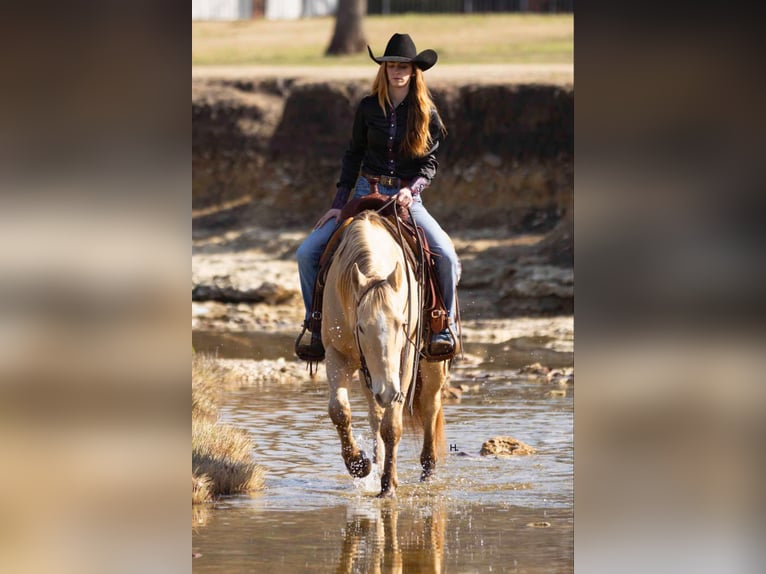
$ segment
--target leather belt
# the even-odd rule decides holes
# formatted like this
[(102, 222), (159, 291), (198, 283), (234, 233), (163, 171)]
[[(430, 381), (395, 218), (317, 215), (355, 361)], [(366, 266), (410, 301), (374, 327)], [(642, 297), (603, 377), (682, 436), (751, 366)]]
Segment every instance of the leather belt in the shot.
[(378, 184), (389, 187), (400, 189), (407, 186), (410, 182), (410, 180), (403, 180), (397, 177), (370, 174), (362, 172), (361, 175), (371, 184)]

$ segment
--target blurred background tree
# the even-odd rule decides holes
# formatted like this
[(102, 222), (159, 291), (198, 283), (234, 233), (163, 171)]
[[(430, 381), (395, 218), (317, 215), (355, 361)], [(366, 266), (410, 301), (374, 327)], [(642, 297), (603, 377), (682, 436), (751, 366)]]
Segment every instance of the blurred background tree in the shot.
[(353, 54), (363, 51), (367, 44), (363, 29), (363, 20), (367, 10), (367, 0), (338, 0), (333, 37), (325, 55), (334, 55)]

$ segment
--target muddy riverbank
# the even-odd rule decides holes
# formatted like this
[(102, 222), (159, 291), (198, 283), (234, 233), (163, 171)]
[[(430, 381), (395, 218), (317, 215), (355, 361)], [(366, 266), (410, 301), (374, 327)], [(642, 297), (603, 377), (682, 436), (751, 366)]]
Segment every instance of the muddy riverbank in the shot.
[[(494, 228), (453, 236), (463, 268), (463, 276), (458, 290), (465, 335), (469, 340), (501, 341), (513, 338), (546, 336), (556, 340), (559, 346), (573, 346), (573, 319), (574, 273), (571, 267), (553, 265), (541, 250), (547, 236), (531, 234), (507, 237), (504, 229)], [(278, 231), (252, 227), (237, 229), (198, 229), (194, 232), (192, 262), (192, 326), (194, 330), (236, 332), (255, 331), (296, 334), (302, 322), (303, 311), (294, 252), (306, 234), (306, 230)]]
[[(228, 221), (244, 221), (270, 228), (309, 226), (331, 201), (358, 100), (369, 92), (370, 80), (347, 80), (287, 77), (273, 78), (197, 78), (192, 79), (192, 133), (193, 207), (197, 210), (227, 206)], [(439, 174), (423, 198), (432, 214), (450, 229), (468, 229), (489, 226), (507, 226), (515, 232), (548, 231), (573, 206), (574, 90), (572, 86), (510, 83), (509, 79), (486, 85), (461, 78), (432, 83), (432, 92), (448, 132), (439, 151)]]

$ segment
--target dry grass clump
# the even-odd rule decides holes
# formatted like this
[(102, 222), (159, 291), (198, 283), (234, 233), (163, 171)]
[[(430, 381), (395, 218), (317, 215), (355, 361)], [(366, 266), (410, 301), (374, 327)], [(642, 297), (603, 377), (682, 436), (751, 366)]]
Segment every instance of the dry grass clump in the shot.
[(192, 360), (192, 418), (198, 420), (215, 420), (218, 415), (218, 408), (220, 397), (220, 381), (222, 374), (222, 369), (218, 366), (213, 358), (207, 355), (194, 354)]
[(192, 420), (192, 458), (193, 476), (206, 475), (210, 481), (210, 491), (213, 496), (246, 492), (262, 488), (264, 484), (263, 469), (252, 461), (252, 453), (253, 443), (245, 431), (230, 426), (217, 424), (202, 420)]
[(220, 392), (231, 385), (233, 375), (229, 370), (222, 367), (210, 356), (194, 354), (192, 361), (192, 505), (207, 502), (220, 495), (239, 493), (264, 488), (264, 469), (255, 464), (252, 458), (253, 443), (248, 434), (243, 430), (218, 423)]
[(212, 480), (208, 476), (203, 474), (196, 476), (192, 473), (192, 505), (199, 504), (212, 500), (212, 490), (211, 492)]
[(203, 354), (194, 354), (192, 358), (192, 417), (207, 420), (215, 420), (218, 415), (218, 407), (222, 392), (229, 389), (235, 389), (241, 386), (243, 375), (212, 356)]

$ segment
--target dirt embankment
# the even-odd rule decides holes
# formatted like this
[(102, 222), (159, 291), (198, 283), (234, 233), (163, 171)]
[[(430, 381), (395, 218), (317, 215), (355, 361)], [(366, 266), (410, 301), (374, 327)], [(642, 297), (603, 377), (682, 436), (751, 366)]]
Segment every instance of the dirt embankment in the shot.
[[(369, 88), (369, 81), (274, 78), (261, 80), (198, 78), (192, 81), (192, 133), (194, 233), (193, 300), (238, 304), (263, 301), (278, 305), (291, 297), (299, 308), (293, 253), (303, 236), (331, 203), (340, 169), (340, 160), (349, 139), (355, 106)], [(573, 305), (573, 169), (574, 92), (572, 87), (553, 85), (470, 84), (451, 82), (430, 86), (449, 132), (439, 158), (439, 173), (423, 198), (429, 210), (452, 235), (463, 264), (460, 300), (476, 318), (572, 313)], [(279, 301), (268, 301), (274, 293), (280, 294)], [(241, 297), (248, 289), (256, 295)], [(271, 277), (278, 267), (282, 275)], [(229, 299), (219, 293), (235, 293)]]
[[(272, 79), (262, 81), (198, 79), (192, 83), (192, 113), (193, 207), (198, 209), (244, 198), (251, 198), (247, 221), (268, 226), (307, 225), (327, 208), (333, 196), (342, 154), (349, 139), (355, 106), (369, 88), (369, 82)], [(573, 175), (574, 92), (570, 87), (531, 85), (444, 85), (432, 86), (434, 97), (449, 131), (439, 157), (439, 173), (424, 198), (431, 213), (451, 229), (501, 225), (519, 231), (549, 227), (572, 205)]]

